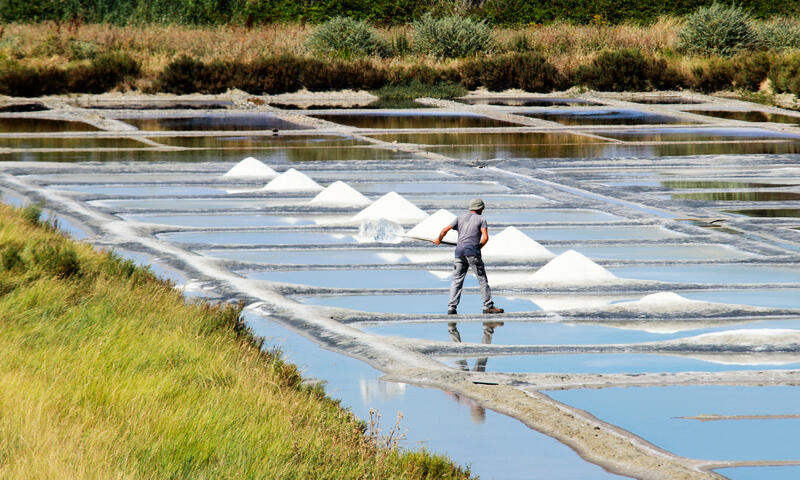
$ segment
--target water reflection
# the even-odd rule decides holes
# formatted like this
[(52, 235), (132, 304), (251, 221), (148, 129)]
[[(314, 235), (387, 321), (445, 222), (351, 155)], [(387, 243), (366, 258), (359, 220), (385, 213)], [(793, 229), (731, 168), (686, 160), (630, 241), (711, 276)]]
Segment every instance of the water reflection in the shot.
[(123, 138), (103, 137), (99, 138), (55, 137), (49, 137), (47, 138), (0, 138), (0, 148), (29, 149), (78, 149), (82, 148), (86, 149), (93, 148), (143, 148), (151, 146), (131, 138)]
[(487, 128), (517, 126), (516, 124), (492, 119), (478, 115), (465, 113), (446, 114), (442, 113), (420, 113), (408, 114), (386, 113), (376, 113), (374, 114), (316, 114), (311, 116), (320, 119), (357, 128), (400, 129), (411, 128), (415, 129), (426, 128)]
[(800, 193), (796, 192), (705, 192), (701, 193), (683, 193), (671, 195), (672, 199), (679, 200), (725, 201), (756, 202), (770, 202), (793, 201), (800, 200)]
[(0, 118), (0, 132), (5, 133), (40, 133), (57, 132), (80, 131), (95, 131), (99, 129), (85, 122), (31, 118), (6, 118)]
[(521, 115), (570, 126), (577, 125), (634, 125), (657, 124), (690, 124), (697, 123), (670, 116), (654, 114), (633, 110), (555, 110), (538, 113), (518, 113)]
[(682, 142), (703, 141), (708, 142), (769, 139), (800, 139), (798, 135), (788, 133), (757, 129), (717, 128), (665, 128), (661, 129), (648, 129), (620, 131), (597, 132), (603, 136), (626, 141), (647, 142)]
[(456, 99), (457, 102), (474, 105), (511, 106), (540, 107), (571, 106), (588, 106), (601, 105), (601, 103), (594, 101), (581, 99), (559, 98), (541, 98), (521, 97), (515, 98), (501, 97), (470, 97)]
[[(495, 321), (491, 322), (483, 322), (483, 333), (481, 343), (486, 344), (491, 344), (494, 334), (495, 328), (503, 326), (504, 322)], [(457, 327), (457, 322), (448, 322), (448, 333), (452, 342), (460, 343), (462, 342), (460, 333)], [(480, 372), (485, 372), (488, 361), (488, 357), (481, 357), (476, 359), (474, 366), (471, 371)], [(460, 370), (468, 371), (470, 370), (466, 359), (460, 359), (455, 361)]]
[(186, 131), (203, 130), (212, 131), (245, 130), (292, 130), (306, 128), (267, 114), (260, 113), (251, 115), (241, 114), (230, 115), (220, 114), (208, 114), (200, 116), (172, 116), (120, 118), (124, 121), (142, 130), (151, 131)]
[[(771, 183), (731, 181), (660, 181), (661, 187), (669, 189), (733, 189), (756, 188), (770, 188), (791, 187), (796, 186), (799, 184), (777, 183)], [(655, 186), (656, 182), (647, 182), (648, 186), (651, 185)]]
[(280, 135), (276, 134), (268, 136), (227, 136), (223, 137), (217, 136), (210, 137), (206, 136), (166, 137), (151, 137), (150, 139), (161, 144), (191, 148), (210, 148), (243, 147), (253, 148), (262, 147), (289, 147), (293, 148), (308, 147), (324, 147), (364, 145), (366, 143), (344, 135)]
[(753, 209), (731, 210), (726, 210), (726, 212), (753, 217), (793, 217), (791, 218), (800, 217), (800, 209), (796, 208), (778, 208), (776, 209)]
[(800, 124), (800, 117), (797, 117), (788, 115), (755, 111), (724, 111), (702, 110), (693, 110), (692, 113), (720, 118), (737, 120), (751, 122), (771, 122), (775, 123)]

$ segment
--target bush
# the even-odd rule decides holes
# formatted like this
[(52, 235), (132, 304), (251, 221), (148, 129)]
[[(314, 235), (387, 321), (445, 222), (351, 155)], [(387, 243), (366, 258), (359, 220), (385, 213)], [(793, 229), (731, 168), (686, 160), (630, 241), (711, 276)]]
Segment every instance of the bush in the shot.
[(21, 214), (25, 221), (32, 225), (40, 225), (41, 221), (42, 207), (42, 203), (37, 203), (33, 204), (29, 204), (21, 209)]
[(420, 19), (412, 23), (413, 32), (412, 36), (414, 44), (413, 49), (418, 53), (431, 55), (442, 58), (452, 58), (463, 57), (481, 52), (489, 51), (493, 45), (492, 30), (483, 22), (476, 22), (468, 18), (456, 16), (449, 16), (435, 19), (431, 14), (427, 14)]
[(15, 244), (7, 244), (0, 252), (0, 268), (5, 271), (12, 270), (23, 265), (23, 261), (20, 254), (22, 250), (22, 246)]
[(710, 59), (703, 65), (696, 66), (692, 69), (691, 74), (690, 83), (693, 89), (708, 93), (722, 90), (731, 89), (736, 71), (733, 62), (727, 59), (716, 57)]
[(28, 67), (22, 67), (15, 64), (9, 64), (6, 68), (0, 75), (0, 93), (11, 96), (26, 97), (35, 97), (44, 95), (61, 93), (66, 90), (67, 80), (67, 74), (65, 70), (51, 67), (44, 67), (39, 69)]
[(685, 81), (677, 71), (669, 67), (664, 59), (647, 58), (642, 52), (636, 49), (624, 49), (616, 51), (606, 51), (597, 56), (589, 65), (582, 65), (573, 72), (574, 82), (600, 91), (641, 91), (657, 89), (672, 89), (684, 86)]
[(373, 27), (366, 20), (358, 20), (347, 17), (336, 17), (318, 27), (314, 32), (309, 35), (306, 46), (314, 53), (343, 58), (359, 57), (378, 54), (381, 50), (382, 44), (381, 39)]
[(65, 243), (54, 244), (48, 243), (35, 246), (32, 250), (32, 259), (35, 265), (39, 266), (44, 271), (56, 277), (63, 278), (68, 278), (80, 273), (80, 265), (77, 254), (73, 247)]
[(761, 85), (768, 77), (772, 65), (775, 61), (774, 56), (766, 52), (759, 52), (752, 54), (744, 55), (734, 59), (734, 72), (733, 82), (737, 88), (758, 91)]
[(800, 48), (800, 25), (795, 20), (787, 18), (781, 18), (766, 22), (757, 23), (755, 28), (758, 44), (764, 48), (774, 50), (781, 50), (795, 48)]
[(791, 93), (796, 95), (800, 94), (800, 53), (795, 55), (778, 60), (772, 67), (768, 76), (776, 92), (783, 93)]
[(563, 83), (563, 78), (556, 68), (548, 62), (546, 58), (539, 54), (527, 53), (514, 53), (507, 55), (477, 59), (463, 63), (459, 69), (462, 85), (471, 89), (481, 85), (490, 90), (498, 91), (515, 88), (533, 92), (550, 92)]
[(206, 67), (204, 63), (198, 60), (193, 59), (183, 54), (182, 56), (170, 62), (159, 74), (155, 83), (155, 89), (159, 91), (177, 94), (184, 94), (197, 92), (201, 90), (201, 81), (207, 76)]
[(127, 80), (137, 77), (140, 73), (140, 64), (126, 54), (113, 53), (101, 55), (93, 60), (88, 66), (84, 65), (73, 68), (67, 72), (67, 92), (102, 93), (111, 90)]
[(685, 25), (679, 33), (679, 45), (683, 51), (705, 54), (716, 54), (726, 56), (732, 55), (740, 51), (757, 45), (758, 40), (751, 16), (742, 7), (733, 5), (729, 6), (714, 2), (711, 6), (699, 8), (696, 12), (688, 16)]

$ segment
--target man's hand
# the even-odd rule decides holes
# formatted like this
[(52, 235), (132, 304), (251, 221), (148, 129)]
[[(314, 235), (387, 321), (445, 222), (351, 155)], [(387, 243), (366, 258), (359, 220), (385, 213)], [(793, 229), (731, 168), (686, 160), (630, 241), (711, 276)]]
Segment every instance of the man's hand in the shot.
[(445, 236), (452, 228), (449, 224), (447, 226), (443, 228), (439, 235), (440, 236), (436, 239), (432, 242), (436, 245), (440, 245), (442, 240)]

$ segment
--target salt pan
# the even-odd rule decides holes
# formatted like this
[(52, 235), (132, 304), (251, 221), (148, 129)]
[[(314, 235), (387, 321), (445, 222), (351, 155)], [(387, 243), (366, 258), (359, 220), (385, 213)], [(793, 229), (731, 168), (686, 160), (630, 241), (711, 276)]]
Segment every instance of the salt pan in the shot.
[(274, 170), (257, 159), (252, 157), (249, 157), (242, 160), (222, 176), (225, 178), (260, 178), (271, 179), (277, 177), (278, 173)]
[(534, 260), (547, 260), (556, 256), (540, 244), (513, 226), (510, 226), (505, 229), (496, 235), (491, 236), (486, 245), (482, 248), (481, 252), (483, 259), (489, 261), (494, 260), (498, 261), (503, 260), (517, 261)]
[(269, 182), (262, 190), (276, 192), (319, 192), (324, 188), (306, 175), (293, 168), (291, 168)]
[(618, 283), (620, 279), (604, 268), (578, 252), (573, 250), (568, 250), (550, 261), (528, 278), (527, 283), (573, 285), (586, 285), (601, 284), (611, 282)]
[[(407, 232), (407, 236), (412, 238), (430, 241), (437, 239), (442, 229), (452, 222), (456, 215), (445, 209), (441, 209), (429, 216), (409, 231)], [(456, 243), (458, 238), (456, 231), (451, 230), (444, 236), (443, 242)]]
[(383, 218), (398, 223), (414, 223), (419, 222), (428, 216), (427, 214), (405, 198), (395, 192), (389, 192), (381, 197), (372, 204), (364, 209), (353, 217), (352, 220), (359, 221), (372, 219), (374, 220)]
[(762, 346), (781, 347), (789, 347), (800, 345), (800, 330), (786, 329), (740, 329), (734, 330), (708, 333), (688, 338), (669, 341), (664, 343), (694, 345), (745, 346), (751, 346), (758, 347)]
[(343, 181), (337, 181), (330, 185), (314, 197), (309, 203), (315, 205), (326, 206), (349, 207), (359, 207), (368, 205), (372, 202), (368, 198)]

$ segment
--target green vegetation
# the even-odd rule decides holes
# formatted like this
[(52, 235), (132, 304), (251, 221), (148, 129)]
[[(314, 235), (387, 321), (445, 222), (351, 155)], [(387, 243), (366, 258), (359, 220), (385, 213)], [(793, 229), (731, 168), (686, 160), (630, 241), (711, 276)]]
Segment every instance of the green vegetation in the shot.
[(753, 47), (758, 44), (758, 37), (751, 15), (740, 6), (727, 6), (716, 2), (708, 7), (703, 7), (687, 17), (685, 25), (679, 34), (680, 48), (686, 51), (704, 54), (714, 54), (728, 56)]
[(493, 42), (491, 29), (484, 22), (476, 22), (468, 18), (454, 15), (436, 18), (429, 14), (412, 23), (413, 50), (424, 55), (431, 55), (441, 58), (455, 58), (464, 57), (491, 50)]
[(422, 451), (405, 451), (326, 397), (320, 388), (304, 386), (296, 367), (282, 361), (278, 351), (264, 351), (241, 321), (240, 306), (187, 304), (178, 291), (146, 270), (111, 253), (98, 253), (89, 245), (75, 243), (38, 219), (42, 210), (36, 206), (20, 211), (0, 204), (0, 458), (0, 478), (78, 478), (217, 479), (221, 478), (342, 479), (467, 479), (469, 475), (446, 460)]
[[(7, 0), (0, 3), (0, 19), (5, 22), (35, 22), (49, 20), (68, 22), (77, 19), (92, 23), (112, 23), (117, 24), (144, 23), (210, 25), (234, 23), (248, 26), (276, 22), (299, 22), (321, 23), (335, 17), (350, 17), (382, 24), (404, 24), (420, 18), (428, 13), (438, 16), (454, 12), (463, 12), (476, 19), (487, 19), (489, 23), (497, 25), (520, 25), (561, 21), (580, 23), (607, 22), (613, 24), (628, 22), (648, 23), (666, 15), (679, 16), (690, 14), (699, 6), (710, 6), (713, 0), (680, 0), (666, 3), (658, 0), (566, 0), (555, 2), (544, 0), (488, 0), (484, 1), (444, 0), (433, 2), (418, 0), (405, 1), (385, 0), (342, 2), (327, 0), (311, 2), (301, 2), (286, 0), (200, 0), (192, 2), (177, 0), (42, 0), (33, 2), (22, 0)], [(796, 15), (800, 10), (800, 3), (796, 0), (742, 0), (738, 2), (726, 1), (727, 5), (737, 4), (760, 18)]]
[(344, 58), (361, 57), (379, 54), (382, 46), (381, 39), (377, 32), (368, 22), (347, 17), (335, 17), (317, 28), (308, 38), (307, 43), (309, 50), (317, 54), (321, 54)]

